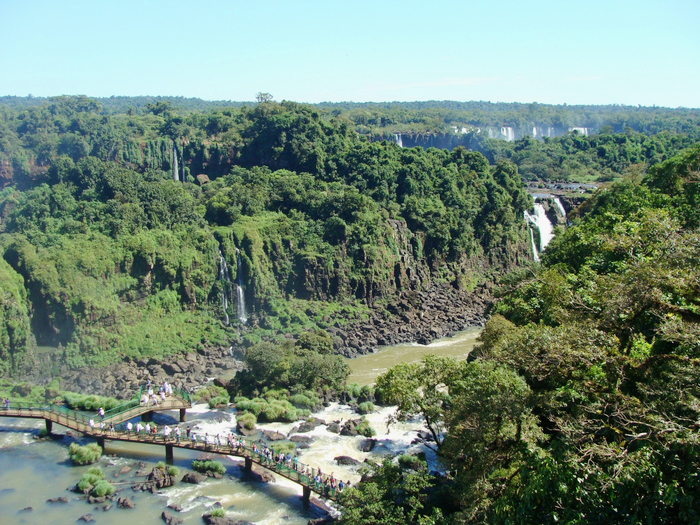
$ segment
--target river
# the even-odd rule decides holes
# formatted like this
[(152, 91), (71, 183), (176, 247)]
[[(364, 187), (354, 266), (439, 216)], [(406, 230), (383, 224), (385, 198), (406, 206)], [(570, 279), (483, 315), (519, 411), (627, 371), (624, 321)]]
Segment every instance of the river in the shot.
[[(105, 477), (136, 503), (133, 510), (114, 508), (103, 512), (102, 505), (91, 505), (67, 489), (75, 484), (89, 467), (73, 467), (67, 458), (68, 445), (75, 440), (85, 445), (89, 440), (73, 436), (64, 428), (54, 424), (55, 440), (35, 441), (44, 424), (41, 420), (0, 418), (0, 522), (4, 525), (43, 523), (73, 524), (83, 515), (91, 513), (97, 524), (115, 525), (127, 522), (131, 525), (162, 523), (161, 514), (168, 504), (179, 504), (183, 510), (169, 512), (189, 524), (202, 524), (201, 515), (219, 501), (229, 517), (262, 525), (301, 525), (320, 515), (314, 508), (304, 509), (300, 500), (301, 489), (297, 484), (279, 479), (275, 484), (241, 482), (241, 460), (233, 457), (214, 456), (228, 468), (223, 480), (209, 479), (198, 486), (179, 483), (156, 494), (132, 491), (130, 486), (145, 479), (134, 475), (137, 470), (150, 470), (165, 457), (163, 446), (107, 442), (105, 454), (98, 463), (105, 473)], [(366, 417), (376, 432), (376, 445), (372, 452), (361, 452), (358, 446), (365, 438), (342, 436), (329, 432), (324, 424), (305, 435), (315, 438), (309, 449), (299, 449), (300, 462), (334, 473), (336, 478), (357, 483), (360, 477), (356, 467), (340, 467), (333, 458), (343, 455), (362, 461), (405, 452), (425, 452), (432, 470), (440, 468), (437, 458), (426, 446), (412, 443), (423, 424), (419, 419), (387, 427), (386, 420), (394, 408), (383, 407)], [(418, 361), (428, 353), (459, 358), (465, 357), (473, 347), (481, 329), (472, 329), (428, 345), (406, 344), (383, 348), (377, 352), (350, 360), (352, 372), (349, 382), (372, 384), (378, 375), (397, 363)], [(235, 413), (231, 410), (210, 410), (203, 405), (197, 405), (187, 412), (188, 423), (194, 430), (213, 434), (231, 431), (235, 426)], [(328, 422), (360, 418), (350, 407), (334, 403), (314, 416)], [(182, 474), (201, 453), (175, 448), (175, 464)], [(154, 421), (160, 425), (176, 423), (177, 412), (154, 414)], [(260, 428), (289, 434), (295, 424), (258, 424)], [(49, 498), (68, 497), (69, 503), (48, 503)], [(118, 474), (125, 465), (133, 468), (128, 474)]]

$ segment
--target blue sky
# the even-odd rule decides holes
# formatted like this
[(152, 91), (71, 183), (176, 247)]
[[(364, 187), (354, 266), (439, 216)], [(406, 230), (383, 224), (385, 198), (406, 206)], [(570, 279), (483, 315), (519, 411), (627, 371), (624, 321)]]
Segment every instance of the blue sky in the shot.
[(700, 108), (700, 0), (474, 1), (289, 0), (285, 1), (147, 1), (0, 0), (0, 95), (42, 96), (78, 94), (101, 97), (115, 95), (152, 95), (197, 97), (209, 100), (253, 101), (256, 92), (270, 92), (275, 99), (304, 102), (445, 100), (569, 104), (614, 104)]

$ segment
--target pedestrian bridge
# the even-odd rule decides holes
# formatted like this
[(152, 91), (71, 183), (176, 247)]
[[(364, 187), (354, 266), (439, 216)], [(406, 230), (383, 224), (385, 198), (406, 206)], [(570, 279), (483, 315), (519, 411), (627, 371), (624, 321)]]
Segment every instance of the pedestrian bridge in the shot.
[[(324, 474), (320, 470), (298, 463), (293, 465), (275, 462), (253, 448), (254, 442), (244, 441), (243, 446), (196, 441), (183, 434), (179, 440), (173, 433), (165, 437), (162, 430), (157, 434), (127, 430), (126, 422), (139, 416), (144, 421), (150, 421), (154, 411), (180, 410), (180, 421), (185, 422), (186, 408), (191, 408), (191, 400), (186, 392), (176, 390), (160, 404), (145, 404), (141, 402), (141, 391), (131, 400), (106, 412), (104, 419), (76, 411), (60, 405), (37, 405), (12, 401), (9, 407), (0, 407), (0, 417), (45, 419), (46, 429), (50, 434), (54, 423), (94, 438), (103, 449), (107, 440), (160, 445), (165, 447), (166, 462), (172, 463), (175, 448), (189, 449), (206, 453), (240, 457), (245, 460), (245, 472), (251, 472), (253, 463), (302, 486), (302, 496), (304, 503), (308, 505), (311, 492), (332, 500), (337, 500), (338, 492), (330, 477)], [(99, 424), (99, 420), (104, 421), (105, 429), (96, 428), (89, 423), (91, 419)], [(255, 443), (256, 447), (261, 450), (262, 444)]]

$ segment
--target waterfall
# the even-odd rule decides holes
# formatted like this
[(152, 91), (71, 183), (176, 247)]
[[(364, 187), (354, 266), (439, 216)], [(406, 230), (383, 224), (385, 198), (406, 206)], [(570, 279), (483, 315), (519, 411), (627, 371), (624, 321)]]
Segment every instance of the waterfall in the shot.
[(237, 302), (238, 318), (242, 324), (246, 324), (247, 320), (245, 305), (245, 301), (243, 285), (243, 268), (242, 268), (240, 251), (237, 250)]
[(179, 172), (177, 154), (177, 149), (174, 142), (173, 143), (173, 181), (178, 182), (179, 178)]
[(395, 134), (394, 135), (394, 140), (397, 145), (401, 148), (403, 148), (402, 139), (402, 135), (399, 133)]
[(515, 137), (514, 135), (514, 131), (512, 127), (504, 126), (500, 128), (500, 134), (504, 137), (506, 141), (514, 141)]
[(231, 287), (231, 282), (228, 267), (225, 259), (220, 249), (219, 252), (219, 280), (221, 283), (222, 288), (221, 293), (221, 305), (224, 316), (224, 321), (227, 326), (229, 325), (228, 306), (228, 294)]
[(538, 128), (534, 127), (532, 129), (532, 134), (533, 138), (536, 138), (537, 136), (537, 129)]
[(526, 211), (524, 213), (526, 220), (536, 227), (538, 229), (540, 237), (540, 253), (544, 250), (554, 236), (553, 233), (553, 226), (546, 214), (542, 204), (535, 202), (534, 207), (534, 215), (532, 215)]
[(587, 137), (589, 133), (589, 128), (579, 127), (570, 127), (569, 130), (571, 132), (575, 131), (579, 133), (580, 135), (585, 136)]
[(533, 258), (534, 262), (540, 262), (540, 260), (538, 252), (535, 244), (533, 228), (529, 227), (529, 231), (531, 240), (531, 245), (533, 254)]
[(559, 210), (565, 221), (566, 222), (567, 215), (562, 203), (558, 197), (554, 197), (554, 200), (555, 204)]

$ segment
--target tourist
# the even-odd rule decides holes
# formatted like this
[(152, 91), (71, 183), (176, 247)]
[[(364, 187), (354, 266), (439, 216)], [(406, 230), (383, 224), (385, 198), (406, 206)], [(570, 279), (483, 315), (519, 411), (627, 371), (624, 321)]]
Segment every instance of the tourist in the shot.
[(129, 421), (126, 426), (127, 430), (127, 434), (131, 434), (133, 427), (133, 425), (131, 421)]
[(147, 422), (145, 426), (145, 433), (150, 435), (151, 429), (150, 423)]
[(344, 484), (341, 478), (338, 483), (338, 492), (343, 492), (344, 488)]
[(160, 393), (161, 401), (164, 402), (165, 402), (166, 398), (166, 395), (164, 391), (162, 389)]
[(141, 422), (137, 422), (136, 429), (137, 434), (141, 434), (143, 432), (144, 428)]
[(89, 424), (91, 431), (94, 431), (95, 425), (93, 418), (90, 418), (89, 420)]
[(299, 459), (297, 455), (295, 455), (293, 459), (293, 467), (295, 471), (299, 471), (298, 470)]
[(176, 440), (178, 445), (180, 445), (181, 439), (181, 431), (179, 427), (176, 427), (175, 430)]
[[(194, 447), (198, 446), (197, 445), (197, 435), (192, 433), (191, 438), (193, 446)], [(188, 435), (189, 433), (189, 426), (188, 428)]]
[(105, 417), (105, 411), (103, 407), (100, 407), (98, 410), (98, 414), (103, 420)]
[(104, 421), (100, 421), (100, 430), (103, 435), (104, 433), (105, 424)]
[(166, 424), (164, 427), (163, 433), (164, 435), (164, 441), (168, 441), (171, 430), (169, 426)]

